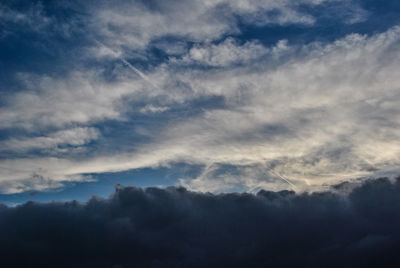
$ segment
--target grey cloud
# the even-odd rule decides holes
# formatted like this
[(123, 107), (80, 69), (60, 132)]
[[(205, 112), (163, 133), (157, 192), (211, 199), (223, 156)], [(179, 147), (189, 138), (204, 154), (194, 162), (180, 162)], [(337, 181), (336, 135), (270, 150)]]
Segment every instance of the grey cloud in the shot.
[(42, 204), (31, 202), (11, 208), (3, 205), (0, 209), (1, 262), (3, 266), (78, 267), (264, 267), (398, 267), (400, 260), (398, 253), (400, 245), (400, 233), (398, 229), (400, 222), (400, 184), (399, 179), (392, 183), (387, 179), (368, 181), (352, 190), (348, 195), (340, 195), (329, 192), (297, 194), (291, 191), (272, 192), (261, 190), (257, 194), (235, 193), (214, 195), (209, 193), (195, 193), (182, 188), (170, 187), (166, 189), (126, 187), (117, 186), (114, 194), (108, 199), (93, 198), (84, 205), (75, 201), (63, 203), (57, 202)]

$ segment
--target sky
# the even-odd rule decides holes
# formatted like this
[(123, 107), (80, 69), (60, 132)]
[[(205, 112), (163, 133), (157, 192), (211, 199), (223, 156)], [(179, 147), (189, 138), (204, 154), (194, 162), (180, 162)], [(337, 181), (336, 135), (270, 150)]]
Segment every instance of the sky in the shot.
[(147, 268), (232, 267), (400, 267), (400, 1), (395, 0), (127, 0), (0, 0), (0, 267), (142, 267)]
[(45, 202), (53, 200), (87, 200), (93, 195), (108, 196), (118, 184), (145, 187), (181, 186), (191, 191), (212, 193), (274, 191), (314, 192), (330, 189), (336, 184), (386, 176), (392, 179), (400, 174), (400, 28), (400, 1), (346, 0), (240, 0), (58, 1), (15, 1), (0, 1), (0, 202), (11, 205), (31, 200)]

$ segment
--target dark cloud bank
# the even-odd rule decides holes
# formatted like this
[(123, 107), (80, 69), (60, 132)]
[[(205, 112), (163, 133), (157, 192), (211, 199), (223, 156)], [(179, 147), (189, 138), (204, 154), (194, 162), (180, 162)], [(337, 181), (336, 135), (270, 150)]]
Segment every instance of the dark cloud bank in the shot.
[(108, 199), (92, 198), (86, 205), (75, 202), (40, 204), (31, 202), (12, 208), (0, 206), (0, 237), (1, 267), (370, 267), (400, 267), (400, 178), (393, 183), (384, 178), (366, 182), (346, 196), (330, 192), (310, 194), (296, 194), (289, 191), (276, 192), (260, 191), (257, 195), (236, 193), (215, 195), (192, 192), (174, 187), (163, 189), (153, 188), (117, 187), (116, 192)]

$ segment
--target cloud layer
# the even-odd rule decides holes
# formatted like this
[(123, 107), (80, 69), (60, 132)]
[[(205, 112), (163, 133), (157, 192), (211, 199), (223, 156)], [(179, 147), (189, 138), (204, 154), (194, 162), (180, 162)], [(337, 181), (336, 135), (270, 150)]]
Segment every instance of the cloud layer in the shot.
[[(279, 266), (310, 267), (397, 267), (400, 263), (398, 252), (400, 244), (400, 234), (398, 228), (400, 221), (400, 180), (390, 181), (384, 178), (358, 185), (344, 184), (335, 187), (334, 192), (328, 192), (298, 195), (290, 191), (273, 192), (261, 191), (256, 194), (223, 194), (197, 193), (174, 187), (163, 189), (155, 188), (117, 187), (115, 193), (108, 199), (93, 198), (85, 204), (74, 202), (41, 204), (30, 202), (13, 208), (0, 206), (1, 257), (3, 266), (78, 267), (251, 267)], [(352, 188), (347, 195), (342, 193)]]
[[(0, 6), (0, 19), (3, 26), (0, 41), (20, 49), (31, 53), (10, 59), (3, 55), (1, 64), (7, 65), (1, 96), (0, 117), (0, 192), (9, 193), (39, 189), (53, 188), (69, 181), (86, 181), (88, 174), (129, 170), (138, 168), (168, 166), (181, 163), (203, 167), (199, 174), (182, 177), (177, 183), (193, 190), (214, 191), (269, 189), (315, 190), (351, 178), (397, 175), (400, 162), (399, 80), (398, 76), (400, 29), (395, 22), (378, 31), (370, 24), (373, 17), (363, 1), (229, 1), (178, 1), (138, 1), (109, 3), (105, 0), (97, 3), (62, 2), (47, 5), (36, 3), (19, 6)], [(325, 34), (332, 21), (339, 25), (338, 32), (346, 30), (343, 34)], [(45, 178), (35, 188), (36, 177)], [(63, 10), (65, 14), (59, 14), (54, 10)]]

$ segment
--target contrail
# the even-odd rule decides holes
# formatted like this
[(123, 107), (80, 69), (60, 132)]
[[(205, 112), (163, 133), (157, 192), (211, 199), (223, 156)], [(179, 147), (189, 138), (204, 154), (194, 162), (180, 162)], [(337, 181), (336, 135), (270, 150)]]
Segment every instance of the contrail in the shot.
[(278, 177), (287, 183), (291, 186), (292, 186), (292, 188), (296, 189), (296, 186), (287, 179), (282, 176), (279, 174), (275, 172), (271, 169), (267, 170), (274, 175)]
[(101, 42), (95, 39), (94, 40), (95, 42), (99, 44), (103, 47), (108, 50), (117, 58), (118, 58), (127, 66), (137, 74), (144, 80), (150, 84), (152, 86), (157, 89), (162, 91), (162, 89), (155, 84), (150, 80), (148, 76), (147, 76), (142, 72), (131, 64), (128, 61), (121, 57), (113, 50)]
[(120, 57), (119, 57), (121, 61), (127, 65), (130, 69), (137, 73), (140, 77), (146, 81), (151, 85), (157, 89), (160, 90), (162, 89), (156, 85), (143, 73), (124, 59)]

